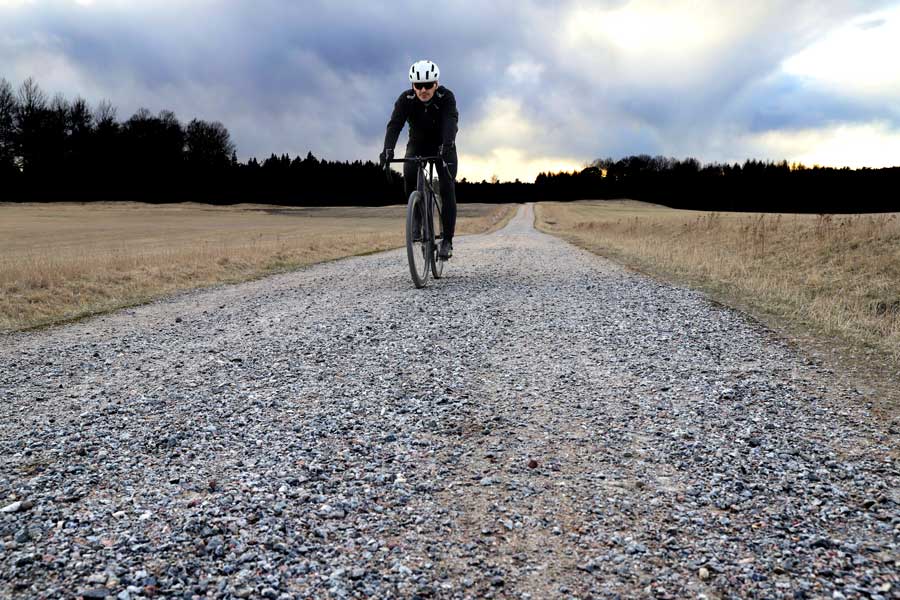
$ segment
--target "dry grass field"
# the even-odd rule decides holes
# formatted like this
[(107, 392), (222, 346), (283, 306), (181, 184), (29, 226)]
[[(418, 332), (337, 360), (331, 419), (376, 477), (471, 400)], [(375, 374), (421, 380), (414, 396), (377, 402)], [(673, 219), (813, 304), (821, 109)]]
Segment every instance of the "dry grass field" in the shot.
[[(297, 208), (254, 205), (219, 207), (196, 204), (151, 205), (136, 203), (58, 204), (0, 204), (0, 330), (8, 331), (49, 324), (147, 301), (179, 291), (218, 284), (242, 281), (319, 262), (403, 246), (404, 242), (405, 206), (370, 208)], [(515, 212), (508, 206), (461, 204), (457, 228), (458, 234), (482, 232), (497, 228)]]
[(862, 215), (847, 216), (727, 213), (708, 213), (675, 210), (660, 206), (631, 201), (588, 201), (571, 203), (541, 203), (535, 208), (538, 229), (556, 234), (594, 252), (614, 258), (634, 268), (704, 289), (719, 299), (797, 334), (810, 333), (828, 346), (836, 343), (858, 357), (882, 363), (896, 379), (900, 365), (900, 219), (898, 214)]

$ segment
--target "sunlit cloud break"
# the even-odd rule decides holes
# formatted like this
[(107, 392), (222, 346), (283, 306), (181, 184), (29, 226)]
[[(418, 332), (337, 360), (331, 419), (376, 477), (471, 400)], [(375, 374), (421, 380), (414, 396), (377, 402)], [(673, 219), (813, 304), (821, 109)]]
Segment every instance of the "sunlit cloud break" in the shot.
[[(442, 82), (456, 93), (460, 110), (460, 178), (531, 181), (542, 170), (577, 169), (597, 158), (643, 153), (696, 158), (708, 162), (754, 158), (852, 166), (900, 165), (900, 71), (894, 64), (900, 53), (900, 3), (836, 0), (827, 6), (771, 0), (744, 4), (712, 1), (540, 2), (455, 2), (433, 7), (403, 0), (389, 4), (311, 1), (261, 0), (252, 4), (222, 0), (133, 2), (121, 0), (0, 0), (0, 75), (16, 85), (33, 75), (47, 92), (113, 102), (125, 119), (143, 105), (154, 112), (171, 108), (180, 118), (218, 120), (228, 125), (241, 157), (307, 153), (340, 160), (376, 159), (393, 100), (406, 85), (409, 63), (425, 56), (442, 66)], [(427, 21), (441, 24), (418, 36), (397, 23)]]

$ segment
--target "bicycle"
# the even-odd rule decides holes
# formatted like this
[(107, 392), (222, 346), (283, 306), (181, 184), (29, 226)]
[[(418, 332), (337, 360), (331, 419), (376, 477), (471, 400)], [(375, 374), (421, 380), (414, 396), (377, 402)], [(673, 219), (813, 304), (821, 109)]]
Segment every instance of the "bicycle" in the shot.
[[(407, 206), (406, 237), (407, 254), (411, 276), (416, 288), (422, 288), (426, 286), (429, 270), (436, 280), (442, 277), (445, 261), (438, 256), (439, 243), (443, 238), (443, 232), (441, 215), (442, 205), (440, 195), (434, 183), (434, 172), (436, 161), (443, 160), (438, 156), (416, 156), (412, 157), (390, 159), (388, 163), (400, 163), (413, 162), (417, 163), (417, 189), (410, 194)], [(426, 166), (428, 173), (426, 177)]]

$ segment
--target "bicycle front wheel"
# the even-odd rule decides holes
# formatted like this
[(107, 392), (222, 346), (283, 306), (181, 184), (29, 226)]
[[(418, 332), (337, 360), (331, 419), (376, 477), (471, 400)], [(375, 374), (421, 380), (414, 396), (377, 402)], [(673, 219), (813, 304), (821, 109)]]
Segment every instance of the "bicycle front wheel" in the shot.
[(438, 258), (438, 249), (443, 239), (442, 216), (442, 203), (440, 195), (436, 192), (433, 196), (432, 223), (432, 231), (435, 232), (434, 239), (434, 244), (431, 263), (432, 273), (435, 279), (441, 278), (446, 261)]
[(427, 279), (434, 250), (432, 237), (428, 232), (425, 203), (417, 190), (410, 194), (407, 209), (406, 238), (407, 253), (411, 277), (415, 286), (420, 289), (426, 285)]

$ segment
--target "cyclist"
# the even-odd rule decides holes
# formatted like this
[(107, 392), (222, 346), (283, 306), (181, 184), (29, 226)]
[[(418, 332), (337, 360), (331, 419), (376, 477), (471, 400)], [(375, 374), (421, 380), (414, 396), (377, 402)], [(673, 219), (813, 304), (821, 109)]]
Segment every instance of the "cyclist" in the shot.
[[(456, 216), (455, 179), (457, 171), (457, 158), (455, 139), (458, 129), (458, 113), (454, 93), (439, 84), (439, 67), (430, 60), (419, 60), (410, 67), (409, 74), (412, 89), (404, 91), (395, 102), (393, 112), (387, 125), (383, 151), (380, 158), (382, 165), (393, 158), (395, 145), (405, 122), (409, 122), (409, 138), (405, 156), (439, 155), (443, 160), (439, 167), (439, 185), (442, 202), (442, 224), (444, 235), (439, 250), (439, 258), (446, 260), (452, 256), (452, 239), (454, 235)], [(415, 163), (404, 163), (404, 183), (407, 198), (417, 186)]]

